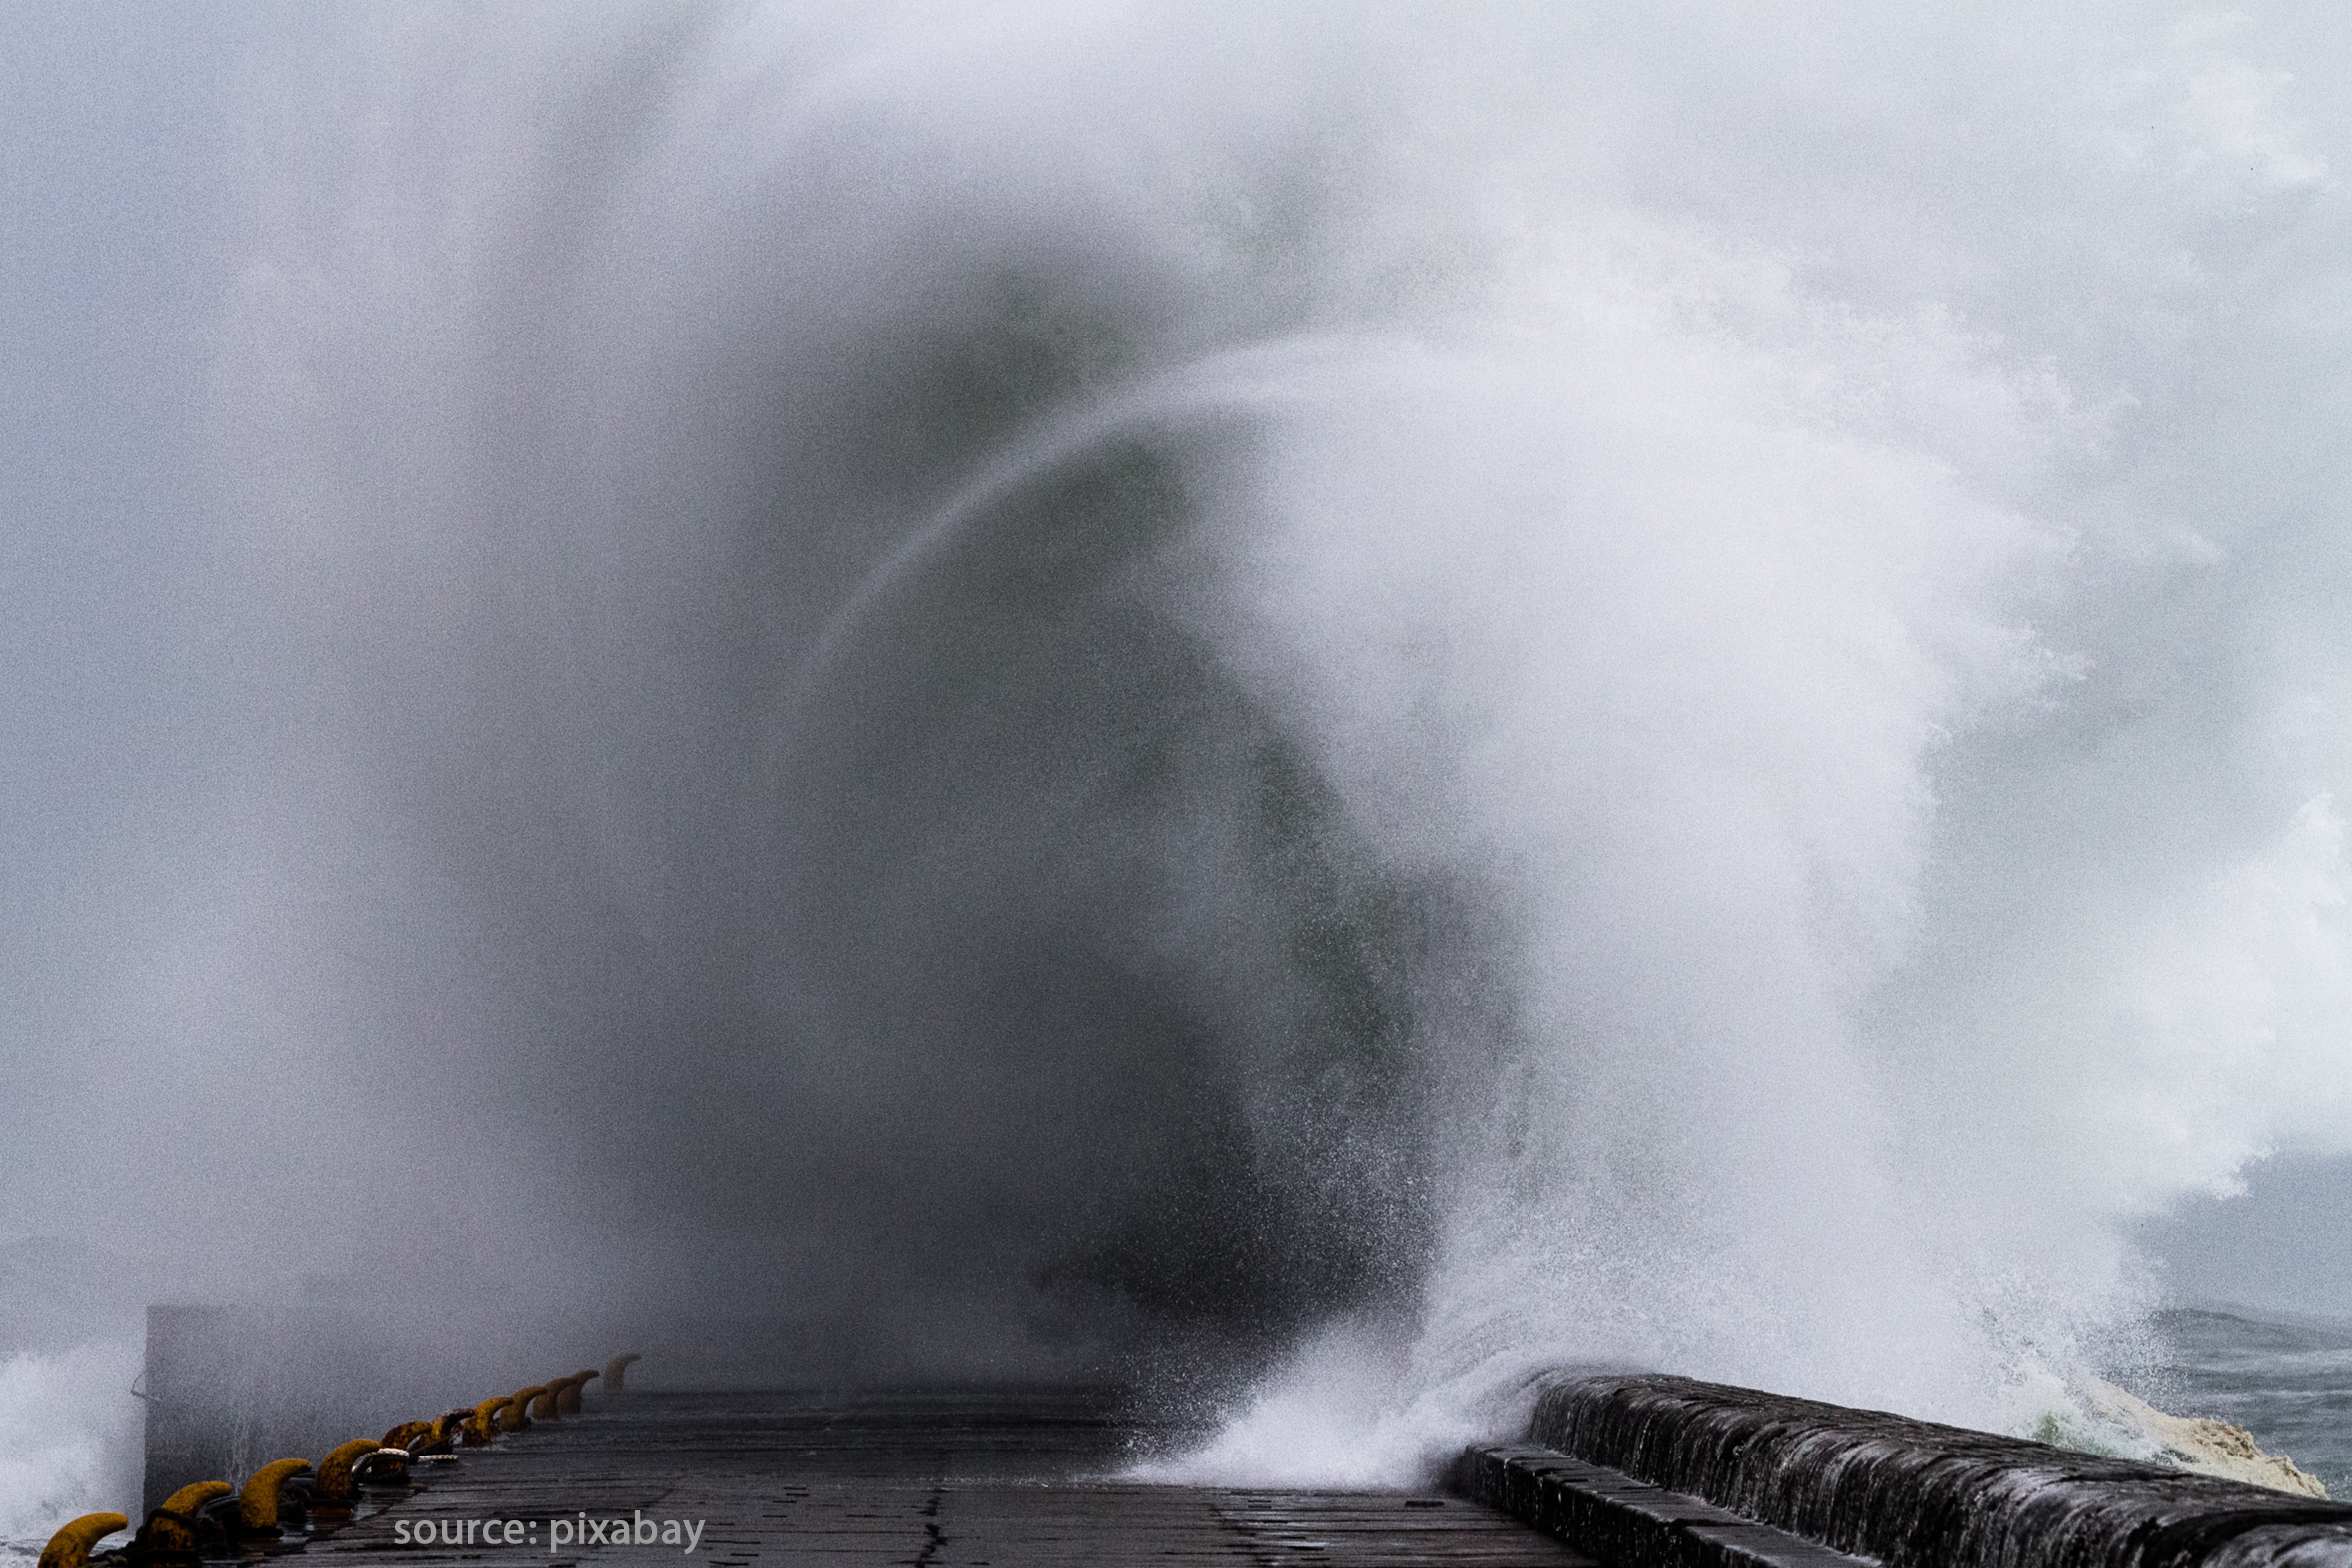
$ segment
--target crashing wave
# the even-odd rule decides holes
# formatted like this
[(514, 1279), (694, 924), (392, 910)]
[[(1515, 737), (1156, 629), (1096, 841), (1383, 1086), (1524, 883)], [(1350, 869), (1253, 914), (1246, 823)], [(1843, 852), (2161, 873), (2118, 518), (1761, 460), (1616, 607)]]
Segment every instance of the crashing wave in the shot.
[(2318, 1498), (2329, 1496), (2323, 1483), (2285, 1456), (2266, 1453), (2246, 1429), (2213, 1418), (2175, 1416), (2106, 1381), (2087, 1380), (2088, 1403), (2097, 1417), (2125, 1435), (2128, 1455), (2153, 1458), (2186, 1470)]

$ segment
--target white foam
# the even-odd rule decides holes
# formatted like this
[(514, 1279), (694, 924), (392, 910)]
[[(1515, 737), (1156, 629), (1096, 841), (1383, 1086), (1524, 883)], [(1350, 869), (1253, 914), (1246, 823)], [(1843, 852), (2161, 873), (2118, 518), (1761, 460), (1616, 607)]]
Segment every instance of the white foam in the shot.
[(0, 1359), (0, 1549), (34, 1558), (53, 1532), (68, 1520), (87, 1513), (118, 1512), (135, 1519), (139, 1512), (141, 1408), (128, 1391), (142, 1361), (136, 1345), (101, 1340), (53, 1354), (19, 1354)]

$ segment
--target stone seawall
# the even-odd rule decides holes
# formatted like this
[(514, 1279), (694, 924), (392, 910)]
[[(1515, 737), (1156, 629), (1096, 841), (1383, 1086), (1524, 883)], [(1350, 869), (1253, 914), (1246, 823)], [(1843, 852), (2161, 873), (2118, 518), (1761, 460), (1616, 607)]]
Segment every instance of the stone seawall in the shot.
[(1464, 1459), (1464, 1488), (1619, 1568), (1705, 1568), (1738, 1562), (1818, 1562), (1828, 1552), (1893, 1568), (2352, 1568), (2352, 1507), (2226, 1479), (1900, 1417), (1670, 1376), (1612, 1374), (1563, 1380), (1540, 1398), (1526, 1444), (1475, 1449)]

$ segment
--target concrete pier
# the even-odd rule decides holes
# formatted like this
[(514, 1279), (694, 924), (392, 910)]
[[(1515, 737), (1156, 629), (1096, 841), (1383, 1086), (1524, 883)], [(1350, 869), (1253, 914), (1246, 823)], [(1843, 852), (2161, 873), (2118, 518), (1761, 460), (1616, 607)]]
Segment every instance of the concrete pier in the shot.
[[(1486, 1568), (1592, 1568), (1592, 1561), (1483, 1505), (1444, 1492), (1363, 1492), (1150, 1485), (1113, 1478), (1133, 1454), (1159, 1437), (1127, 1422), (1109, 1395), (1050, 1390), (962, 1390), (854, 1396), (633, 1393), (595, 1400), (590, 1412), (542, 1424), (447, 1466), (419, 1466), (419, 1488), (390, 1496), (303, 1551), (335, 1565), (512, 1564), (514, 1568), (678, 1564), (688, 1568), (779, 1568), (802, 1564), (915, 1564), (927, 1568), (1149, 1564), (1482, 1565)], [(482, 1521), (522, 1521), (523, 1542), (481, 1545)], [(657, 1540), (669, 1520), (701, 1526), (693, 1552)]]
[[(2352, 1505), (1897, 1416), (1656, 1374), (1562, 1374), (1548, 1382), (1524, 1433), (1465, 1453), (1447, 1490), (1365, 1492), (1152, 1484), (1130, 1478), (1135, 1465), (1202, 1436), (1157, 1425), (1110, 1390), (1009, 1387), (856, 1392), (677, 1393), (590, 1387), (588, 1408), (443, 1458), (419, 1455), (407, 1485), (366, 1492), (355, 1511), (320, 1511), (286, 1535), (221, 1540), (229, 1556), (307, 1555), (360, 1568), (395, 1562), (561, 1568), (676, 1562), (682, 1568), (768, 1568), (805, 1563), (996, 1568), (1030, 1564), (1467, 1564), (1604, 1568), (2352, 1568)], [(357, 1334), (347, 1320), (311, 1312), (267, 1319), (198, 1308), (157, 1308), (150, 1319), (148, 1501), (195, 1479), (238, 1481), (276, 1457), (318, 1458), (338, 1444), (450, 1410), (500, 1382), (460, 1367), (484, 1347), (426, 1351), (389, 1329)], [(192, 1568), (133, 1553), (125, 1568)]]

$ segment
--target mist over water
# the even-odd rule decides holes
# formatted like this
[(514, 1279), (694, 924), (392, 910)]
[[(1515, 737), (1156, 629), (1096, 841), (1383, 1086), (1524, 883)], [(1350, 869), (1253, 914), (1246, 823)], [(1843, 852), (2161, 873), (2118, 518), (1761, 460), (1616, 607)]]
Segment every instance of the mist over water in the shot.
[[(694, 1378), (1131, 1377), (1222, 1432), (1170, 1474), (1388, 1481), (1510, 1417), (1529, 1377), (1569, 1361), (1620, 1361), (2015, 1431), (2064, 1409), (2082, 1369), (2151, 1353), (2137, 1326), (2165, 1286), (2133, 1229), (2279, 1156), (2352, 1155), (2352, 957), (2342, 852), (2347, 657), (2343, 27), (2323, 12), (1661, 6), (1634, 18), (1524, 10), (757, 7), (239, 14), (199, 53), (67, 38), (125, 82), (171, 78), (206, 139), (178, 200), (188, 406), (116, 531), (143, 571), (92, 564), (74, 485), (28, 500), (12, 602), (98, 582), (111, 616), (70, 657), (135, 677), (21, 684), (20, 871), (5, 1074), (45, 1152), (7, 1170), (7, 1235), (85, 1234), (139, 1265), (121, 1298), (332, 1290), (541, 1329), (567, 1362), (641, 1347), (648, 1375)], [(0, 1425), (110, 1371), (120, 1332), (0, 1366)], [(112, 1499), (63, 1449), (0, 1490), (0, 1537)], [(42, 762), (82, 730), (129, 738), (104, 768)], [(68, 412), (20, 437), (95, 473)]]

